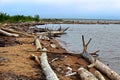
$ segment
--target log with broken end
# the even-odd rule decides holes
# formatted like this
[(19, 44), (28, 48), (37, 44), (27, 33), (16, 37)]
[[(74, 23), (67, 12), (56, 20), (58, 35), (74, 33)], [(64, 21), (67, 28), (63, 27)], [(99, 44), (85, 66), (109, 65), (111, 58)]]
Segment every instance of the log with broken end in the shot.
[[(94, 74), (98, 80), (105, 80), (105, 79), (101, 73), (97, 70), (95, 70), (95, 74)], [(87, 66), (89, 69), (95, 66), (96, 59), (95, 58), (95, 62)]]
[(105, 80), (105, 79), (102, 74), (98, 71), (95, 71), (95, 75), (98, 79), (99, 80)]
[(85, 68), (82, 67), (77, 70), (79, 70), (78, 74), (79, 73), (81, 80), (98, 80), (92, 73), (85, 69)]
[(84, 37), (85, 36), (82, 36), (83, 48), (83, 53), (82, 51), (81, 56), (87, 60), (91, 63), (94, 63), (94, 66), (99, 70), (106, 75), (112, 80), (120, 80), (120, 75), (118, 74), (107, 66), (98, 60), (97, 60), (91, 55), (87, 52), (87, 48), (89, 43), (90, 43), (91, 39), (89, 40), (87, 44), (85, 44)]
[[(59, 79), (55, 73), (50, 66), (47, 59), (47, 55), (46, 52), (42, 52), (41, 57), (40, 55), (41, 66), (43, 70), (45, 75), (46, 75), (46, 79), (49, 80), (59, 80)], [(42, 49), (46, 51), (47, 49), (46, 48)]]
[(31, 59), (35, 60), (40, 66), (40, 61), (37, 55), (36, 57), (33, 53), (30, 57), (30, 59)]
[(35, 43), (37, 51), (42, 50), (42, 46), (39, 39), (37, 37), (35, 40)]

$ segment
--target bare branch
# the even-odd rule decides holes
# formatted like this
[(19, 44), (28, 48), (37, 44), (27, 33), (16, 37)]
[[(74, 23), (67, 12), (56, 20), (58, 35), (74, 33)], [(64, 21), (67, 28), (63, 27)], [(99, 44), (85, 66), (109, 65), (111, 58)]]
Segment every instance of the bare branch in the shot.
[(92, 39), (90, 38), (88, 42), (87, 43), (86, 45), (83, 34), (82, 36), (83, 48), (83, 52), (81, 53), (86, 53), (87, 52), (87, 48), (89, 44)]
[(84, 36), (82, 34), (82, 38), (83, 46), (84, 48), (85, 46)]
[(100, 50), (96, 50), (98, 51), (95, 51), (89, 54), (94, 55), (99, 55), (96, 53), (100, 52)]
[(87, 47), (92, 39), (91, 37), (86, 45)]

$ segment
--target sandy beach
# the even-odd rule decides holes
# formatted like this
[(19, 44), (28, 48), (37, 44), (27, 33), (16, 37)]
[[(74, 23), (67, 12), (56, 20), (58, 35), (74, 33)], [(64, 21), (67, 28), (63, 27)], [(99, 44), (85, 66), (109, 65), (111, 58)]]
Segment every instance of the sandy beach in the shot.
[[(15, 45), (8, 45), (5, 47), (0, 47), (0, 79), (3, 80), (13, 80), (17, 79), (28, 80), (45, 80), (45, 76), (42, 69), (41, 68), (39, 64), (30, 58), (31, 55), (33, 54), (37, 56), (39, 56), (43, 53), (41, 52), (36, 52), (36, 49), (34, 43), (34, 36), (33, 38), (25, 37), (18, 37), (17, 36), (16, 41), (19, 41), (19, 44), (14, 44), (14, 41), (13, 44)], [(49, 40), (40, 40), (42, 47), (48, 48), (47, 49), (47, 50), (54, 53), (47, 53), (48, 59), (49, 62), (52, 68), (55, 72), (59, 78), (61, 80), (68, 80), (73, 79), (71, 80), (76, 80), (80, 79), (78, 73), (78, 68), (82, 66), (86, 68), (89, 63), (84, 60), (79, 54), (67, 54), (67, 51), (59, 45), (59, 42), (54, 38), (53, 38)], [(72, 76), (66, 76), (68, 71), (69, 71), (68, 67), (72, 69), (72, 72), (76, 72), (76, 74)], [(52, 43), (54, 44), (58, 47), (57, 48), (53, 48), (49, 45)], [(95, 68), (92, 68), (88, 71), (91, 71), (94, 75)], [(55, 53), (56, 51), (58, 53)], [(108, 80), (110, 79), (105, 79)]]

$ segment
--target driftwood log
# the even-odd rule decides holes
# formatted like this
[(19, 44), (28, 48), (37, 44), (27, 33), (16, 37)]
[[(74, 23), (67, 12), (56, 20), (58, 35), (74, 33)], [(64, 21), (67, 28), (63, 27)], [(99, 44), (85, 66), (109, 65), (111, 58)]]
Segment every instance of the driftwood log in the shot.
[(87, 60), (92, 64), (94, 64), (94, 68), (95, 67), (99, 70), (106, 75), (112, 80), (120, 80), (120, 75), (118, 74), (107, 66), (98, 60), (96, 59), (91, 55), (87, 52), (87, 48), (89, 43), (90, 43), (91, 39), (91, 37), (87, 44), (85, 44), (84, 37), (85, 36), (82, 36), (83, 48), (83, 53), (82, 51), (81, 56)]
[(6, 31), (0, 29), (0, 33), (4, 35), (9, 36), (18, 37), (20, 35), (16, 34), (10, 33)]
[(42, 50), (42, 46), (38, 37), (37, 39), (36, 37), (35, 42), (35, 43), (37, 51)]
[(105, 79), (102, 74), (98, 71), (95, 71), (95, 75), (98, 79), (99, 80), (105, 80)]
[[(41, 66), (46, 76), (46, 79), (49, 80), (59, 80), (57, 76), (50, 66), (47, 59), (47, 55), (46, 52), (42, 52), (41, 57), (40, 55)], [(47, 49), (46, 48), (42, 49), (46, 51)]]
[(81, 80), (98, 80), (92, 73), (85, 69), (85, 68), (82, 67), (77, 70), (79, 70), (78, 74), (79, 73)]
[(6, 28), (1, 28), (2, 30), (13, 33), (19, 34), (29, 37), (34, 37), (32, 35), (25, 33), (13, 30)]

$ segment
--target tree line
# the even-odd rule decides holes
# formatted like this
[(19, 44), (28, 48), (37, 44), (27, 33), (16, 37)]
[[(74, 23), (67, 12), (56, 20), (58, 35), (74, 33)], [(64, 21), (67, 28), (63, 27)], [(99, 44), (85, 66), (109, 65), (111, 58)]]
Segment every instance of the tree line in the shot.
[(23, 22), (36, 21), (38, 22), (40, 19), (39, 15), (34, 15), (34, 18), (33, 16), (29, 16), (19, 15), (10, 16), (9, 14), (5, 13), (0, 13), (0, 22), (10, 22), (14, 23), (19, 22)]

